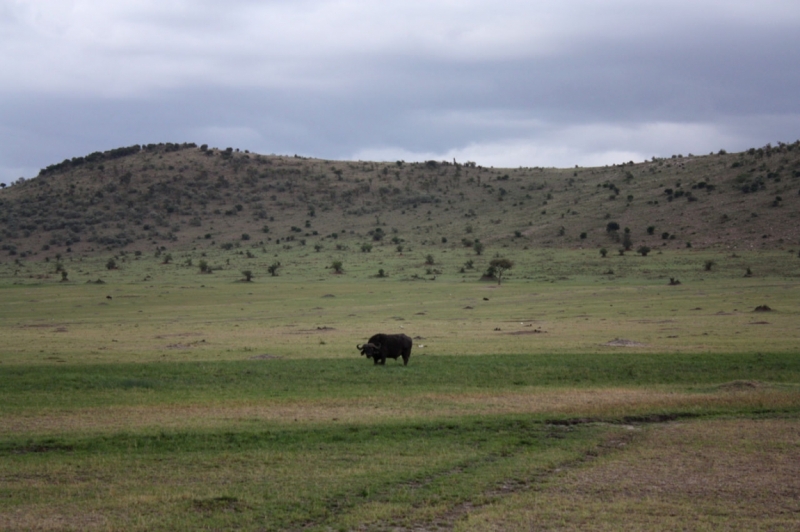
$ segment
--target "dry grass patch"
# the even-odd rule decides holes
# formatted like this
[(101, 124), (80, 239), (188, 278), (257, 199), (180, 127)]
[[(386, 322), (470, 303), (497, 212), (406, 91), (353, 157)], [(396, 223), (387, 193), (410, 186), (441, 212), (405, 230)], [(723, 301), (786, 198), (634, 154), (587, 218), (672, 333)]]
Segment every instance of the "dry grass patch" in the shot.
[(709, 393), (688, 393), (666, 389), (599, 388), (595, 389), (531, 389), (525, 392), (496, 392), (456, 394), (430, 393), (403, 398), (365, 397), (354, 399), (333, 399), (288, 401), (238, 402), (211, 404), (128, 406), (99, 407), (65, 411), (50, 410), (27, 414), (6, 415), (0, 418), (0, 432), (19, 435), (82, 433), (101, 433), (153, 428), (161, 430), (230, 428), (251, 426), (255, 423), (287, 424), (332, 423), (363, 424), (390, 421), (456, 417), (467, 415), (533, 414), (566, 417), (614, 418), (654, 412), (696, 412), (720, 409), (740, 409), (751, 410), (755, 408), (782, 409), (795, 408), (800, 402), (800, 389), (772, 387), (761, 383), (743, 385), (728, 383)]
[(458, 530), (800, 530), (800, 422), (795, 419), (770, 419), (766, 420), (723, 420), (675, 423), (647, 428), (638, 440), (623, 452), (610, 455), (579, 469), (568, 471), (539, 490), (518, 494), (474, 513), (457, 526)]

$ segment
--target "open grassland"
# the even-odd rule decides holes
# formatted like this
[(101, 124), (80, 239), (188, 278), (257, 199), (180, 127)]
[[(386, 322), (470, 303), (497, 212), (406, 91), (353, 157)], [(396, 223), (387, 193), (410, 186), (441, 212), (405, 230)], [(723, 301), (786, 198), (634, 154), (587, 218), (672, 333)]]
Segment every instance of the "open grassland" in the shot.
[(800, 511), (800, 428), (796, 420), (771, 419), (767, 420), (717, 420), (700, 423), (683, 423), (648, 428), (627, 447), (624, 440), (606, 442), (625, 448), (624, 452), (608, 453), (589, 468), (576, 468), (530, 489), (500, 499), (472, 513), (456, 526), (456, 530), (754, 530), (796, 530)]
[[(519, 252), (504, 284), (478, 281), (479, 272), (458, 272), (465, 259), (488, 260), (452, 251), (435, 259), (439, 273), (427, 273), (423, 256), (377, 248), (372, 253), (341, 255), (347, 262), (342, 275), (325, 268), (336, 255), (285, 249), (279, 257), (254, 249), (255, 257), (210, 253), (201, 257), (222, 268), (204, 275), (195, 267), (201, 256), (187, 250), (167, 265), (151, 256), (120, 255), (118, 269), (107, 270), (104, 257), (74, 257), (63, 262), (71, 280), (61, 283), (49, 261), (0, 268), (0, 530), (434, 530), (797, 529), (800, 525), (800, 422), (800, 301), (797, 258), (783, 251), (734, 255), (690, 250), (602, 258), (592, 250)], [(415, 342), (409, 366), (392, 360), (376, 368), (354, 348), (378, 331), (407, 333)], [(284, 265), (276, 278), (263, 271), (276, 257)], [(258, 271), (253, 282), (241, 282), (242, 269)], [(374, 277), (380, 267), (389, 271), (389, 278)]]
[[(275, 258), (253, 259), (207, 255), (204, 259), (223, 268), (211, 274), (200, 274), (198, 268), (179, 264), (190, 256), (166, 265), (154, 257), (124, 257), (118, 269), (108, 271), (103, 257), (75, 259), (64, 264), (72, 280), (63, 284), (53, 277), (53, 262), (28, 263), (22, 272), (6, 267), (1, 288), (0, 328), (4, 341), (0, 362), (7, 364), (67, 364), (159, 361), (242, 360), (261, 355), (300, 358), (353, 358), (355, 345), (378, 331), (405, 332), (415, 339), (414, 359), (435, 355), (598, 353), (633, 350), (644, 353), (794, 352), (800, 340), (800, 259), (781, 251), (736, 255), (688, 251), (642, 256), (601, 257), (592, 251), (548, 251), (511, 254), (515, 264), (505, 283), (478, 282), (479, 272), (459, 273), (457, 268), (468, 255), (437, 258), (440, 274), (425, 275), (422, 257), (397, 256), (389, 251), (350, 255), (342, 275), (325, 268), (331, 263), (319, 253), (279, 255), (284, 266), (277, 277), (269, 276), (264, 265)], [(240, 282), (245, 268), (255, 272), (253, 282)], [(389, 271), (389, 278), (374, 277), (380, 267)], [(755, 312), (762, 304), (770, 307), (772, 312)], [(680, 279), (681, 285), (669, 286), (669, 278)], [(748, 267), (754, 276), (743, 277)], [(703, 265), (713, 261), (711, 271)]]

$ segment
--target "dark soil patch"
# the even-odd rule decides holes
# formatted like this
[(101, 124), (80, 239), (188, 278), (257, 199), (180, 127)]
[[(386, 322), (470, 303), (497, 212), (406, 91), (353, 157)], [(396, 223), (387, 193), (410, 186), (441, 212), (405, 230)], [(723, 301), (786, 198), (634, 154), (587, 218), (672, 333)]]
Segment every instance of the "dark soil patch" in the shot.
[(764, 387), (764, 384), (757, 381), (747, 380), (738, 380), (730, 382), (721, 384), (718, 388), (723, 391), (741, 391), (759, 389)]
[(282, 357), (280, 356), (268, 354), (259, 354), (261, 355), (256, 355), (248, 358), (251, 360), (264, 360), (277, 359), (281, 359)]
[(245, 509), (245, 505), (235, 497), (223, 496), (204, 499), (195, 499), (192, 501), (192, 505), (195, 510), (205, 513), (210, 513), (222, 511), (229, 511), (238, 512)]
[(615, 338), (615, 339), (608, 342), (603, 345), (611, 347), (644, 347), (647, 345), (642, 343), (626, 339), (619, 338)]

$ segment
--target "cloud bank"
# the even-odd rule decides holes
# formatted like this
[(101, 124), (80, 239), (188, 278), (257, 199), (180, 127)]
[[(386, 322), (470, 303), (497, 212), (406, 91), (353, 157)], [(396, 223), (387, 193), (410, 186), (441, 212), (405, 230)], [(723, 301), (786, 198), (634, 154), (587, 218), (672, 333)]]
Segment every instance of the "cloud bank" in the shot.
[(276, 0), (192, 1), (11, 0), (0, 3), (0, 182), (36, 175), (41, 167), (74, 156), (135, 143), (191, 141), (268, 153), (300, 154), (335, 159), (473, 160), (486, 166), (590, 166), (682, 153), (741, 149), (800, 138), (800, 69), (800, 4), (793, 1), (655, 1), (643, 3), (630, 0), (542, 2), (443, 1)]

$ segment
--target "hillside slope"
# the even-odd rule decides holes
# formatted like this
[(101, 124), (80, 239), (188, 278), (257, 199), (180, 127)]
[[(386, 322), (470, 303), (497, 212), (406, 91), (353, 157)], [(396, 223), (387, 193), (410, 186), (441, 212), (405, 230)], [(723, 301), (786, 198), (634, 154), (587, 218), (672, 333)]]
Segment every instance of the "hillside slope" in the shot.
[(404, 241), (416, 245), (463, 247), (479, 242), (507, 247), (620, 248), (628, 228), (632, 250), (643, 245), (656, 249), (696, 248), (777, 249), (800, 244), (800, 141), (730, 154), (722, 152), (705, 156), (684, 156), (596, 168), (484, 168), (471, 163), (429, 161), (425, 163), (338, 161), (256, 154), (231, 149), (221, 150), (188, 144), (165, 144), (127, 147), (68, 160), (43, 169), (36, 178), (19, 182), (0, 191), (0, 246), (3, 254), (26, 259), (57, 252), (98, 252), (111, 250), (200, 249), (250, 240), (265, 244), (291, 242), (312, 247), (326, 241), (403, 245)]

